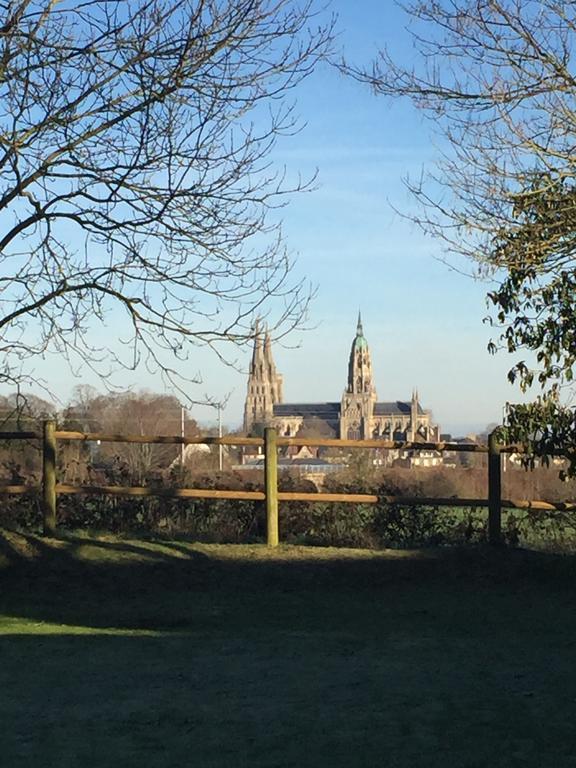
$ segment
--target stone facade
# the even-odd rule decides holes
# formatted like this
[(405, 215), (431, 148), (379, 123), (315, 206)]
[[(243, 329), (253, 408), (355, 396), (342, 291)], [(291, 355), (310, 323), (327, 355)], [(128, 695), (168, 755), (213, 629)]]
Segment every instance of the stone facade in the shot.
[(364, 335), (362, 323), (359, 315), (356, 333), (352, 343), (349, 359), (347, 384), (340, 402), (306, 403), (283, 403), (282, 378), (277, 372), (272, 356), (271, 344), (268, 332), (263, 335), (256, 330), (254, 349), (250, 368), (244, 418), (244, 429), (246, 433), (253, 432), (258, 425), (274, 425), (283, 436), (295, 436), (304, 422), (326, 422), (338, 437), (348, 439), (373, 439), (411, 441), (439, 441), (440, 430), (438, 426), (432, 423), (431, 413), (421, 407), (416, 389), (410, 400), (379, 402), (373, 380), (371, 355), (368, 343)]
[(283, 401), (283, 387), (282, 376), (278, 374), (272, 357), (271, 342), (268, 332), (265, 333), (263, 339), (257, 325), (256, 330), (254, 348), (249, 373), (248, 388), (244, 412), (244, 430), (249, 433), (256, 424), (270, 424), (272, 419), (274, 406)]

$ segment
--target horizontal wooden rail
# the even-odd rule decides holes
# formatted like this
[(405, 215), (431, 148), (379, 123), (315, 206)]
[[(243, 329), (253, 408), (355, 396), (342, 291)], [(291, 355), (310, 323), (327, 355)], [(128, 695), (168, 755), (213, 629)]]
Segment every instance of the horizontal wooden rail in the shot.
[(378, 495), (364, 494), (319, 493), (295, 492), (280, 492), (278, 494), (279, 501), (296, 501), (349, 503), (360, 504), (373, 504), (378, 503), (379, 499)]
[(26, 494), (37, 493), (41, 490), (39, 485), (0, 485), (0, 495), (21, 495)]
[[(74, 441), (111, 442), (188, 445), (197, 444), (264, 447), (264, 438), (254, 437), (228, 436), (219, 437), (205, 436), (190, 438), (172, 435), (144, 435), (117, 433), (83, 432), (71, 430), (55, 430), (55, 439)], [(487, 446), (467, 443), (448, 443), (444, 442), (432, 443), (372, 440), (360, 440), (284, 437), (277, 437), (277, 446), (355, 448), (410, 450), (428, 450), (474, 452), (487, 453)], [(41, 439), (39, 432), (0, 432), (0, 439)]]
[[(68, 495), (103, 495), (137, 497), (221, 499), (262, 501), (266, 498), (263, 491), (234, 491), (211, 489), (164, 488), (129, 486), (76, 486), (57, 484), (56, 493)], [(488, 507), (488, 500), (479, 498), (404, 497), (387, 495), (326, 493), (286, 492), (279, 491), (278, 496), (279, 501), (303, 501), (317, 503), (333, 503), (374, 504), (379, 503), (413, 506)], [(572, 511), (576, 510), (576, 503), (568, 502), (550, 502), (539, 500), (516, 500), (502, 500), (502, 506), (507, 508), (545, 510)], [(37, 491), (38, 487), (24, 486), (0, 486), (0, 494), (19, 494)]]
[[(354, 440), (330, 438), (331, 439), (288, 437), (277, 437), (277, 446), (313, 447), (356, 448), (390, 450), (431, 450), (440, 452), (489, 453), (489, 446), (485, 444), (450, 442), (389, 441), (375, 439), (363, 440)], [(516, 444), (502, 444), (499, 449), (501, 453), (515, 453), (522, 454), (527, 453), (527, 447)], [(560, 451), (551, 451), (549, 456), (561, 457), (565, 454)]]
[[(529, 500), (501, 500), (501, 453), (523, 453), (525, 448), (515, 445), (502, 446), (498, 441), (497, 431), (491, 434), (488, 445), (478, 445), (473, 443), (370, 440), (352, 440), (288, 437), (279, 436), (274, 428), (266, 427), (263, 439), (234, 436), (186, 438), (182, 436), (159, 435), (112, 434), (97, 432), (88, 433), (70, 430), (56, 430), (55, 419), (44, 420), (42, 434), (32, 431), (0, 431), (0, 440), (41, 440), (43, 463), (41, 487), (15, 484), (0, 486), (0, 495), (19, 495), (36, 493), (41, 496), (44, 513), (44, 534), (53, 535), (56, 530), (57, 495), (106, 495), (111, 496), (266, 501), (267, 542), (270, 547), (278, 545), (278, 502), (298, 501), (320, 503), (373, 504), (379, 503), (409, 506), (420, 505), (438, 507), (488, 507), (488, 540), (494, 545), (502, 542), (501, 511), (505, 509), (576, 511), (576, 502), (552, 502)], [(278, 447), (303, 446), (349, 449), (456, 452), (488, 454), (488, 499), (416, 497), (367, 494), (283, 492), (278, 490)], [(75, 486), (57, 483), (57, 440), (68, 441), (149, 444), (241, 446), (261, 448), (265, 459), (265, 489), (260, 491), (172, 488), (154, 486), (134, 487), (127, 486), (89, 485)]]
[[(365, 440), (355, 440), (328, 438), (277, 437), (277, 445), (281, 447), (321, 447), (393, 450), (432, 450), (440, 452), (488, 453), (488, 446), (482, 444), (443, 442), (389, 441), (375, 439)], [(59, 440), (90, 442), (116, 442), (146, 444), (203, 445), (244, 446), (264, 447), (264, 439), (259, 437), (225, 436), (221, 437), (205, 436), (190, 438), (171, 435), (142, 435), (118, 433), (114, 434), (96, 432), (90, 433), (71, 430), (55, 430), (55, 438)], [(43, 436), (37, 431), (0, 431), (0, 440), (40, 440)], [(527, 453), (527, 448), (521, 445), (510, 444), (500, 446), (500, 453)], [(562, 457), (563, 452), (549, 452), (551, 456)]]
[(191, 438), (185, 438), (178, 436), (163, 435), (159, 436), (128, 434), (88, 433), (73, 431), (56, 430), (55, 435), (58, 440), (135, 443), (140, 444), (167, 444), (188, 445), (197, 444), (243, 446), (264, 446), (263, 438), (256, 438), (233, 436), (215, 437), (207, 436)]
[(501, 506), (510, 509), (516, 508), (522, 510), (553, 511), (576, 511), (576, 502), (551, 502), (539, 500), (520, 500), (516, 499), (504, 500), (501, 501)]
[[(356, 440), (286, 437), (279, 436), (276, 441), (278, 446), (353, 448), (393, 450), (423, 450), (454, 451), (484, 453), (488, 452), (488, 447), (484, 445), (461, 443), (450, 443), (444, 442), (432, 443), (373, 440)], [(90, 433), (71, 431), (58, 430), (54, 433), (57, 439), (75, 441), (90, 441), (111, 442), (190, 445), (195, 444), (263, 447), (264, 443), (263, 438), (234, 436), (212, 437), (207, 436), (191, 438), (184, 438), (180, 436), (162, 436), (128, 434)]]
[[(59, 483), (56, 487), (56, 492), (68, 495), (102, 495), (171, 498), (204, 498), (263, 501), (265, 497), (264, 493), (259, 491), (231, 491), (211, 489), (163, 488), (123, 486), (73, 486)], [(488, 500), (480, 498), (426, 497), (360, 494), (278, 492), (279, 501), (334, 502), (340, 503), (371, 504), (379, 503), (412, 506), (475, 507), (488, 507)], [(510, 499), (503, 499), (501, 503), (503, 508), (510, 509), (548, 511), (576, 511), (576, 502), (554, 502), (542, 500)], [(0, 496), (36, 494), (42, 489), (37, 485), (0, 485)]]
[[(169, 489), (142, 487), (114, 486), (72, 486), (60, 484), (56, 488), (57, 493), (68, 495), (102, 495), (138, 497), (220, 499), (262, 501), (266, 498), (264, 492), (234, 491), (207, 489)], [(468, 507), (488, 507), (488, 499), (384, 496), (379, 496), (368, 494), (349, 494), (278, 492), (278, 499), (285, 502), (300, 501), (315, 503), (388, 504), (411, 506)], [(576, 502), (552, 502), (541, 500), (512, 499), (501, 501), (502, 507), (507, 510), (511, 509), (545, 511), (576, 511)], [(13, 485), (15, 486), (0, 486), (0, 495), (21, 495), (38, 493), (40, 489), (36, 486)]]
[[(98, 486), (57, 484), (56, 493), (70, 495), (103, 495), (168, 498), (204, 498), (250, 500), (260, 501), (266, 499), (263, 491), (232, 491), (212, 489), (165, 488), (146, 486)], [(487, 506), (487, 499), (472, 499), (421, 497), (409, 497), (385, 495), (308, 492), (286, 492), (278, 491), (279, 501), (336, 502), (340, 503), (371, 504), (375, 503), (436, 506)], [(0, 487), (0, 495), (32, 493), (40, 490), (39, 486), (8, 485)], [(549, 504), (546, 502), (516, 501), (514, 505)]]
[[(203, 498), (262, 501), (266, 499), (263, 491), (234, 491), (210, 489), (164, 488), (129, 486), (75, 486), (63, 484), (57, 484), (56, 489), (57, 493), (69, 495), (102, 495), (144, 497), (175, 498)], [(281, 501), (337, 502), (350, 503), (378, 503), (378, 496), (366, 494), (338, 494), (279, 492), (277, 497)]]
[(278, 446), (354, 448), (394, 450), (427, 450), (487, 453), (489, 446), (469, 443), (400, 441), (389, 441), (374, 439), (357, 440), (329, 438), (324, 439), (320, 438), (278, 437), (277, 442)]
[(77, 486), (58, 484), (56, 488), (57, 493), (69, 495), (102, 495), (144, 497), (175, 498), (200, 498), (265, 501), (265, 494), (260, 491), (239, 491), (208, 489), (162, 488), (127, 486)]

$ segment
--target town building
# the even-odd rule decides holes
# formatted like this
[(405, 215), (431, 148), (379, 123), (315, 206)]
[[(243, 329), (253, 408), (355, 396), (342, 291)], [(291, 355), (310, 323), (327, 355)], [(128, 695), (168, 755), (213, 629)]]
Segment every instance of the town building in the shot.
[(247, 394), (244, 415), (244, 431), (249, 434), (265, 426), (275, 426), (282, 436), (295, 436), (303, 426), (326, 424), (335, 436), (345, 439), (371, 439), (432, 442), (439, 440), (440, 428), (433, 423), (431, 412), (422, 408), (416, 388), (409, 400), (378, 401), (373, 375), (370, 349), (363, 331), (362, 321), (359, 314), (356, 332), (349, 355), (347, 383), (340, 401), (313, 403), (283, 403), (283, 378), (277, 371), (273, 358), (271, 340), (268, 332), (262, 333), (256, 330), (253, 353), (249, 371)]

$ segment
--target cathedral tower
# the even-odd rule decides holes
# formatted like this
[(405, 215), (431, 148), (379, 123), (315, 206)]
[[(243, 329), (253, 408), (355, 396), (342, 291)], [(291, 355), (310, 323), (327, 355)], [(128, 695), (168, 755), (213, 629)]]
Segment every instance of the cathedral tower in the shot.
[(244, 431), (248, 433), (252, 430), (255, 424), (266, 424), (271, 422), (273, 414), (273, 406), (278, 403), (283, 403), (282, 376), (277, 373), (272, 354), (270, 334), (266, 329), (263, 340), (258, 321), (255, 326), (253, 354), (250, 366), (244, 416)]
[(342, 399), (340, 426), (340, 436), (345, 439), (369, 439), (372, 435), (372, 423), (375, 403), (377, 398), (376, 391), (373, 383), (371, 357), (367, 341), (364, 336), (361, 317), (359, 312), (356, 335), (352, 344), (349, 360), (347, 386)]

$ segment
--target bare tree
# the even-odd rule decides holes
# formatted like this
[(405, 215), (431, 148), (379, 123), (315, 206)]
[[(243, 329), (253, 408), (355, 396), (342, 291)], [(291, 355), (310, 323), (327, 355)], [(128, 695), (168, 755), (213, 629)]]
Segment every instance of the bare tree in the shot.
[[(283, 203), (285, 195), (307, 184), (286, 184), (283, 172), (274, 169), (269, 156), (278, 137), (297, 128), (288, 95), (328, 49), (332, 23), (314, 28), (314, 0), (84, 0), (11, 0), (0, 4), (0, 347), (3, 358), (0, 382), (22, 382), (30, 358), (54, 350), (76, 367), (88, 365), (105, 377), (116, 365), (135, 367), (141, 359), (172, 374), (176, 359), (184, 359), (193, 345), (211, 345), (221, 354), (220, 341), (240, 342), (250, 336), (251, 312), (267, 313), (273, 300), (275, 324), (285, 330), (300, 320), (310, 294), (306, 285), (291, 277), (291, 262), (268, 210)], [(107, 337), (128, 343), (126, 356), (99, 343), (90, 332), (100, 323)]]
[[(556, 0), (451, 0), (445, 3), (427, 0), (405, 6), (416, 54), (409, 67), (399, 64), (384, 49), (371, 69), (344, 68), (385, 95), (406, 96), (427, 116), (440, 136), (441, 160), (432, 174), (407, 184), (422, 205), (414, 217), (424, 231), (442, 239), (448, 258), (461, 255), (475, 262), (478, 274), (495, 278), (498, 286), (487, 295), (494, 312), (491, 321), (500, 327), (499, 336), (491, 345), (491, 352), (502, 346), (517, 357), (509, 376), (525, 389), (538, 382), (543, 390), (536, 402), (512, 414), (510, 437), (541, 438), (553, 449), (558, 426), (565, 442), (567, 417), (576, 447), (576, 421), (573, 410), (566, 411), (561, 405), (570, 389), (576, 359), (574, 297), (576, 286), (576, 84), (574, 49), (576, 38), (576, 5)], [(518, 357), (523, 348), (535, 352), (536, 366)]]
[[(179, 435), (183, 425), (185, 438), (199, 437), (200, 432), (196, 420), (189, 417), (181, 424), (182, 405), (175, 396), (145, 391), (101, 394), (90, 388), (76, 387), (72, 401), (62, 414), (62, 420), (66, 428), (92, 432), (102, 432), (110, 434), (132, 434), (152, 436), (167, 435)], [(76, 476), (81, 468), (86, 475), (87, 466), (95, 461), (115, 467), (132, 483), (141, 484), (149, 481), (152, 475), (166, 469), (180, 454), (181, 446), (172, 444), (137, 444), (104, 442), (100, 445), (72, 442), (63, 446), (63, 465), (69, 477)]]
[(549, 189), (549, 174), (559, 179), (574, 177), (576, 121), (576, 78), (572, 73), (576, 12), (571, 4), (549, 0), (453, 0), (439, 3), (431, 0), (404, 5), (415, 53), (409, 68), (393, 60), (385, 48), (369, 70), (344, 66), (353, 75), (371, 84), (378, 93), (391, 96), (407, 96), (431, 122), (431, 129), (440, 136), (440, 159), (435, 171), (408, 183), (424, 207), (416, 221), (428, 232), (442, 239), (448, 253), (470, 257), (489, 272), (500, 265), (492, 243), (504, 231), (518, 229), (518, 197)]

